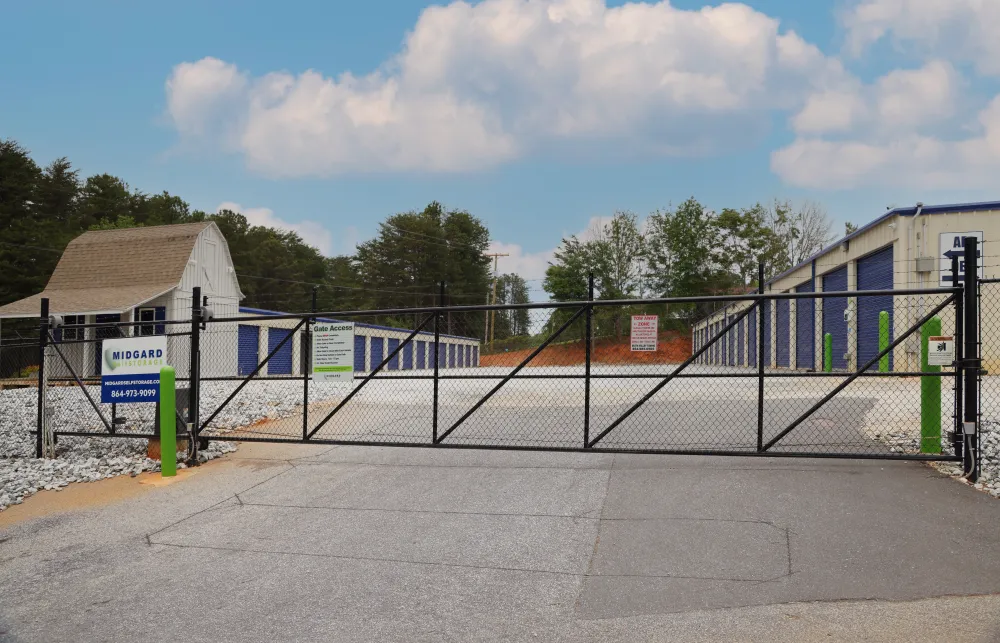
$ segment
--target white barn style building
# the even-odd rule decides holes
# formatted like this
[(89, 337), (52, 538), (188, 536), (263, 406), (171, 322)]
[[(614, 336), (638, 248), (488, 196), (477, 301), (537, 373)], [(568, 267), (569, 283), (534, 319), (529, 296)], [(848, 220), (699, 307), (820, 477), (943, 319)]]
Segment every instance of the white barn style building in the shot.
[[(193, 288), (200, 287), (216, 318), (263, 317), (282, 313), (240, 306), (243, 297), (226, 240), (214, 222), (195, 223), (87, 232), (69, 242), (43, 292), (0, 307), (0, 319), (39, 317), (42, 298), (49, 298), (49, 314), (62, 316), (65, 325), (135, 322), (124, 330), (132, 335), (168, 335), (168, 362), (175, 367), (178, 377), (188, 377), (190, 353), (189, 325), (163, 322), (191, 320)], [(205, 378), (248, 375), (298, 324), (298, 319), (249, 319), (245, 322), (209, 323), (201, 335), (202, 374)], [(79, 377), (100, 375), (101, 340), (119, 336), (118, 327), (58, 329), (54, 334), (60, 349)], [(410, 330), (363, 323), (355, 323), (355, 372), (365, 372), (377, 365), (410, 334)], [(306, 335), (301, 329), (294, 338), (284, 343), (259, 376), (301, 375), (305, 371)], [(439, 368), (478, 367), (480, 346), (478, 339), (440, 334)], [(433, 368), (433, 332), (420, 332), (412, 343), (386, 366), (390, 370)], [(70, 372), (58, 357), (47, 367), (50, 377), (68, 377)]]
[[(766, 282), (764, 291), (776, 293), (935, 288), (951, 286), (951, 254), (961, 250), (961, 240), (968, 235), (980, 239), (980, 275), (985, 278), (1000, 278), (1000, 247), (993, 245), (1000, 237), (1000, 202), (976, 203), (895, 208), (827, 247), (805, 261)], [(833, 370), (855, 370), (879, 353), (879, 315), (884, 310), (890, 315), (890, 341), (904, 332), (944, 299), (940, 295), (824, 298), (770, 301), (759, 314), (752, 312), (707, 351), (700, 362), (715, 365), (756, 367), (757, 331), (761, 328), (765, 367), (810, 370), (822, 370), (823, 338), (828, 332), (833, 339), (832, 362)], [(751, 304), (739, 301), (700, 320), (693, 328), (693, 345), (696, 351), (719, 333), (731, 319)], [(890, 355), (890, 370), (914, 372), (920, 370), (919, 333), (914, 333), (893, 350)], [(1000, 325), (1000, 309), (986, 304), (983, 308), (983, 327)], [(987, 368), (1000, 361), (999, 347), (983, 345), (983, 356)], [(952, 334), (955, 319), (950, 306), (941, 313), (943, 332)]]

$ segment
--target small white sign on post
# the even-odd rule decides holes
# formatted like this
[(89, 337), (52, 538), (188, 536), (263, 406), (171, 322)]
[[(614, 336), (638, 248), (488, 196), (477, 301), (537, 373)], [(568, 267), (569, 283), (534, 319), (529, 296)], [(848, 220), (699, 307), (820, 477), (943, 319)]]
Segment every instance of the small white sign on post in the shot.
[(928, 338), (928, 366), (951, 366), (955, 358), (954, 336), (932, 336)]
[(633, 315), (631, 319), (631, 351), (653, 352), (657, 351), (658, 315)]
[(312, 328), (311, 367), (311, 378), (315, 381), (353, 381), (354, 373), (354, 322), (319, 322)]

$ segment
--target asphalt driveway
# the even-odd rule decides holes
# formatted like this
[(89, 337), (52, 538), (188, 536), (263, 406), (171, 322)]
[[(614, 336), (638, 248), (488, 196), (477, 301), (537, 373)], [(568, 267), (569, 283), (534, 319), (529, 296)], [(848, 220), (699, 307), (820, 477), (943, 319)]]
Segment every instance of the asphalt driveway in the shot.
[(20, 522), (0, 531), (0, 632), (11, 641), (514, 640), (856, 640), (993, 640), (1000, 632), (1000, 503), (920, 464), (821, 460), (747, 459), (267, 445), (254, 444), (183, 479), (112, 504)]

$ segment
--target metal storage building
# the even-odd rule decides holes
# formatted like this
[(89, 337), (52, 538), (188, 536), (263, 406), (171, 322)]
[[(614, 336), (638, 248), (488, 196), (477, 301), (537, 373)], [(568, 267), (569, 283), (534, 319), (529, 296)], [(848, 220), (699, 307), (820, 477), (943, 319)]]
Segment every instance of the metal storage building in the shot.
[[(240, 374), (248, 374), (247, 367), (251, 373), (257, 365), (298, 323), (297, 319), (250, 319), (239, 324), (239, 340), (233, 359)], [(355, 322), (354, 353), (355, 372), (368, 372), (394, 350), (413, 331), (380, 325)], [(301, 328), (292, 340), (287, 342), (263, 369), (260, 375), (300, 375), (306, 367), (301, 357), (309, 349), (305, 342), (305, 333)], [(433, 361), (425, 362), (425, 355), (433, 346), (433, 332), (422, 330), (402, 352), (389, 361), (384, 370), (392, 371), (433, 368)], [(458, 346), (467, 347), (475, 358), (468, 361), (467, 366), (478, 366), (478, 339), (444, 334), (440, 335), (440, 348), (443, 352), (450, 349), (453, 357)], [(285, 314), (281, 312), (249, 307), (239, 307), (239, 315), (249, 318)], [(450, 366), (442, 361), (439, 368), (457, 367), (453, 359)], [(319, 321), (334, 322), (339, 321), (320, 317)]]
[[(922, 205), (893, 209), (764, 284), (768, 293), (915, 289), (950, 285), (950, 254), (964, 236), (978, 236), (982, 244), (979, 274), (986, 278), (1000, 278), (1000, 245), (993, 244), (1000, 239), (1000, 201), (943, 205)], [(936, 296), (887, 295), (874, 297), (836, 297), (808, 300), (780, 301), (764, 313), (759, 325), (752, 315), (747, 318), (746, 346), (736, 350), (747, 350), (747, 366), (755, 366), (756, 326), (763, 331), (765, 365), (806, 369), (822, 368), (823, 335), (828, 332), (833, 340), (833, 368), (854, 370), (878, 354), (880, 313), (888, 313), (890, 341), (913, 325), (941, 299)], [(919, 338), (914, 334), (890, 352), (890, 369), (901, 371), (919, 371)], [(694, 333), (703, 332), (749, 304), (741, 303), (708, 316), (694, 325)], [(985, 368), (1000, 368), (1000, 346), (982, 346)], [(983, 306), (983, 322), (1000, 328), (1000, 306)], [(951, 333), (954, 323), (950, 309), (941, 314), (944, 333)]]

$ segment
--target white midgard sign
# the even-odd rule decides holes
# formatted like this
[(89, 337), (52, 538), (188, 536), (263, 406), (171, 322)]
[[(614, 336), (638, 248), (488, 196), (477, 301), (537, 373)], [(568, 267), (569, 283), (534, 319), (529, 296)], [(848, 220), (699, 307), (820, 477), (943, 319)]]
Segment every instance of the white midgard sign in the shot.
[(633, 315), (631, 319), (631, 351), (654, 352), (657, 350), (658, 315)]
[(333, 323), (319, 322), (312, 328), (311, 366), (311, 378), (315, 381), (353, 381), (354, 373), (354, 322), (339, 322)]

